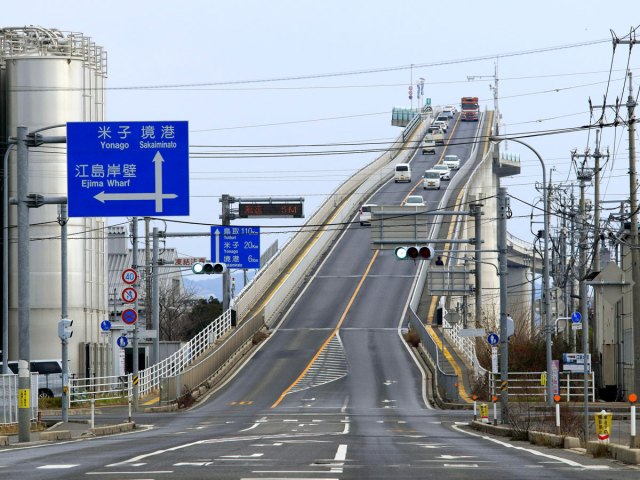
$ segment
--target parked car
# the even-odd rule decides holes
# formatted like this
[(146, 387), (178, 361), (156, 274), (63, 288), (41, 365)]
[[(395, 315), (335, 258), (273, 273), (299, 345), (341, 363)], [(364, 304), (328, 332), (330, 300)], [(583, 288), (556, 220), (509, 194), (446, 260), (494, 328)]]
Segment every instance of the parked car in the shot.
[(450, 180), (451, 178), (451, 171), (448, 166), (447, 166), (443, 164), (436, 164), (438, 165), (434, 165), (431, 169), (439, 172), (441, 180), (446, 181)]
[(458, 170), (460, 167), (460, 159), (457, 155), (453, 154), (445, 155), (445, 156), (442, 163), (452, 170)]
[(420, 195), (409, 195), (405, 201), (405, 206), (425, 206), (424, 198)]
[[(45, 398), (62, 397), (62, 364), (61, 360), (32, 360), (30, 363), (30, 373), (38, 373), (38, 398)], [(9, 370), (14, 374), (18, 374), (18, 361), (9, 361), (8, 366)]]
[(359, 221), (361, 226), (370, 225), (371, 219), (372, 218), (371, 209), (373, 207), (378, 205), (375, 204), (365, 204), (360, 207)]

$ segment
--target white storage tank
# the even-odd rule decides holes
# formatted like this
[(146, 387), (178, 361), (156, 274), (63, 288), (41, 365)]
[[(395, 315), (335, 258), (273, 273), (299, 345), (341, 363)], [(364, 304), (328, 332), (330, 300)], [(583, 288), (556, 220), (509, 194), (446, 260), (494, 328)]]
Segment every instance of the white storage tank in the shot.
[[(99, 121), (104, 119), (104, 81), (106, 77), (106, 53), (89, 38), (81, 34), (29, 26), (31, 27), (0, 29), (0, 63), (4, 71), (2, 91), (6, 101), (6, 124), (3, 129), (8, 136), (15, 136), (17, 126), (26, 126), (31, 131), (72, 121)], [(101, 375), (108, 371), (109, 359), (105, 359), (106, 341), (99, 333), (99, 322), (107, 317), (106, 266), (106, 221), (101, 218), (71, 218), (68, 223), (68, 315), (73, 321), (73, 335), (69, 344), (70, 371), (81, 377), (88, 375)], [(30, 359), (61, 359), (60, 341), (57, 336), (57, 324), (61, 316), (61, 278), (60, 229), (57, 204), (30, 209), (30, 306)], [(46, 144), (40, 147), (29, 147), (29, 191), (52, 196), (67, 196), (67, 171), (66, 144)], [(17, 251), (16, 206), (10, 206), (9, 295), (9, 360), (16, 360), (18, 353), (18, 332)], [(9, 166), (10, 196), (16, 196), (16, 158), (13, 152)], [(66, 136), (64, 126), (43, 131), (46, 136)]]

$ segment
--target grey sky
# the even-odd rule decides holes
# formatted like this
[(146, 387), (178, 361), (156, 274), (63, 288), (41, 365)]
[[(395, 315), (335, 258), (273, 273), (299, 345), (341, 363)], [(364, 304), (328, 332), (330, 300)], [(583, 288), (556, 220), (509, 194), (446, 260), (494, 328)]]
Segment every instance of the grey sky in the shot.
[[(234, 145), (231, 151), (278, 152), (283, 156), (234, 159), (191, 158), (191, 217), (169, 219), (218, 224), (219, 196), (224, 193), (240, 196), (304, 196), (307, 215), (347, 176), (376, 157), (376, 153), (284, 157), (293, 147), (266, 148), (270, 145), (326, 144), (345, 142), (384, 142), (398, 135), (399, 129), (390, 125), (391, 107), (412, 105), (406, 94), (411, 79), (426, 78), (425, 95), (435, 104), (458, 104), (461, 96), (479, 96), (483, 107), (494, 108), (489, 78), (468, 83), (467, 75), (493, 76), (495, 60), (456, 61), (608, 39), (610, 28), (623, 37), (640, 17), (637, 2), (630, 2), (562, 1), (515, 2), (335, 1), (119, 1), (102, 2), (33, 0), (27, 3), (10, 2), (3, 7), (2, 26), (36, 25), (87, 34), (108, 51), (107, 120), (189, 120), (191, 153), (222, 151), (220, 145)], [(612, 66), (608, 102), (621, 95), (629, 46), (619, 46), (612, 64), (613, 45), (609, 42), (584, 47), (499, 57), (498, 68), (502, 131), (509, 134), (579, 126), (590, 122), (587, 98), (601, 104)], [(594, 134), (576, 133), (531, 138), (526, 140), (543, 155), (555, 181), (575, 179), (569, 160), (571, 148), (593, 147)], [(609, 128), (602, 139), (615, 155), (605, 168), (603, 186), (604, 199), (616, 200), (629, 195), (626, 130)], [(542, 178), (539, 163), (527, 149), (510, 142), (508, 151), (521, 154), (523, 169), (521, 175), (505, 182), (511, 194), (529, 204), (539, 195), (532, 186)], [(529, 215), (532, 207), (513, 199), (509, 231), (529, 241)], [(208, 256), (208, 239), (170, 240), (183, 255)], [(385, 72), (327, 76), (299, 80), (241, 83), (248, 80), (274, 79), (390, 68), (399, 67)], [(192, 230), (207, 232), (208, 228), (168, 223), (169, 232)], [(629, 65), (638, 74), (640, 51), (632, 51)], [(345, 150), (344, 146), (321, 146), (302, 150)], [(277, 220), (277, 225), (295, 225), (300, 222)], [(363, 149), (380, 148), (375, 144), (360, 145)]]

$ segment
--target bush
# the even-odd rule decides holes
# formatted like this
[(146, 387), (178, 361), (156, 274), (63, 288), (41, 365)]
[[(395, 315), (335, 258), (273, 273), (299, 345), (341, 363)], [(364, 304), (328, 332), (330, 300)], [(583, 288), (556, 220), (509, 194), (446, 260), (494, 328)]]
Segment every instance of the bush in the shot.
[(255, 333), (252, 338), (252, 345), (256, 345), (267, 339), (269, 335), (270, 334), (263, 330), (260, 330)]
[(420, 342), (420, 337), (417, 332), (413, 329), (409, 329), (403, 336), (405, 341), (413, 347), (416, 348), (419, 346)]

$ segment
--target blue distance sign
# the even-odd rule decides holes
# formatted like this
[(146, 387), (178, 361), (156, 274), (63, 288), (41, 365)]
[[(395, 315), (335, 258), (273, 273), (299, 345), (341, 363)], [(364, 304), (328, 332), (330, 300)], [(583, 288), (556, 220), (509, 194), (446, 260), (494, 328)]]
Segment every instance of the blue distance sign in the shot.
[(495, 333), (491, 332), (487, 337), (487, 343), (488, 341), (489, 345), (494, 346), (498, 344), (499, 342), (499, 336)]
[(220, 226), (218, 227), (211, 227), (211, 260), (217, 262), (225, 263), (228, 268), (245, 269), (256, 269), (260, 268), (260, 227), (230, 226)]
[(122, 348), (123, 348), (127, 347), (128, 343), (128, 340), (126, 336), (119, 336), (117, 340), (117, 345)]
[(189, 170), (188, 121), (167, 121), (159, 122), (67, 122), (67, 165), (68, 211), (70, 217), (157, 216), (170, 216), (189, 215)]

